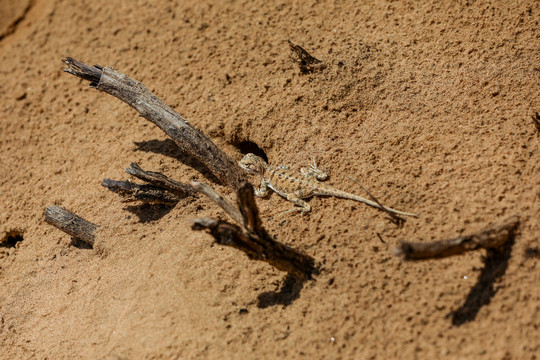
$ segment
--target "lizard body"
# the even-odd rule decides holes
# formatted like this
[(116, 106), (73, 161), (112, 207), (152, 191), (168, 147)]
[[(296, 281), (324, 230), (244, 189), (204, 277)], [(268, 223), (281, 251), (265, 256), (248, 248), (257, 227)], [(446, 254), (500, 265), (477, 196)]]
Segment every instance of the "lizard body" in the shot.
[(388, 211), (397, 215), (412, 216), (416, 217), (416, 214), (408, 213), (385, 207), (384, 208), (378, 203), (354, 194), (337, 189), (322, 183), (320, 180), (326, 180), (327, 174), (318, 168), (314, 160), (310, 168), (301, 168), (300, 173), (290, 170), (287, 166), (274, 167), (265, 162), (262, 158), (251, 153), (245, 155), (239, 163), (240, 167), (251, 173), (259, 174), (261, 178), (260, 187), (255, 189), (255, 195), (263, 197), (267, 194), (269, 188), (293, 203), (300, 207), (290, 210), (292, 211), (296, 209), (303, 213), (311, 211), (310, 205), (303, 199), (315, 196), (331, 196), (358, 201), (379, 209)]

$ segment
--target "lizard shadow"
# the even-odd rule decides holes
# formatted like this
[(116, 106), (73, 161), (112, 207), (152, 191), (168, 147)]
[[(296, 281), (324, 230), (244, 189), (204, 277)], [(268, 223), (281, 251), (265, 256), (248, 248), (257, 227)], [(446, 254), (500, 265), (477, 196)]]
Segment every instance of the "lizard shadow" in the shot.
[(144, 204), (144, 203), (140, 205), (128, 206), (124, 209), (137, 216), (140, 223), (146, 223), (159, 220), (170, 212), (176, 205), (152, 204)]
[(489, 304), (493, 296), (499, 291), (495, 286), (495, 282), (501, 278), (506, 272), (513, 245), (515, 241), (515, 236), (513, 231), (504, 245), (501, 249), (488, 249), (486, 257), (483, 259), (484, 265), (478, 280), (469, 293), (463, 305), (456, 310), (449, 313), (446, 317), (451, 317), (453, 326), (460, 326), (475, 319), (480, 309), (484, 306)]
[(215, 175), (214, 176), (204, 164), (194, 157), (180, 149), (172, 139), (159, 140), (155, 139), (151, 140), (138, 142), (134, 142), (137, 147), (136, 151), (150, 152), (171, 157), (188, 166), (196, 170), (204, 176), (208, 180), (219, 185), (220, 182)]
[(280, 305), (287, 306), (291, 304), (298, 298), (303, 287), (305, 282), (305, 280), (300, 279), (290, 274), (288, 274), (285, 278), (279, 290), (280, 291), (271, 291), (262, 293), (258, 295), (258, 299), (257, 308), (266, 308), (271, 306)]

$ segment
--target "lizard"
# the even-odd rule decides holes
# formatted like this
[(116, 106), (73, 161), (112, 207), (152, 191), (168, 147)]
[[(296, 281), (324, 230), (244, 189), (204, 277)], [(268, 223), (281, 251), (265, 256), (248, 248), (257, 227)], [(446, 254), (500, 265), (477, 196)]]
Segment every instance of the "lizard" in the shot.
[(252, 153), (247, 153), (239, 163), (240, 167), (250, 173), (258, 174), (261, 179), (260, 186), (255, 189), (255, 195), (259, 197), (267, 196), (269, 188), (280, 195), (298, 206), (290, 210), (283, 213), (284, 214), (298, 209), (301, 213), (306, 213), (310, 211), (311, 207), (304, 199), (314, 196), (330, 196), (358, 201), (379, 209), (384, 210), (397, 215), (417, 217), (416, 214), (409, 213), (382, 206), (378, 203), (354, 194), (337, 189), (322, 183), (328, 176), (325, 171), (319, 169), (314, 159), (309, 168), (301, 168), (300, 173), (293, 171), (287, 166), (282, 166), (274, 167), (270, 165), (260, 157)]

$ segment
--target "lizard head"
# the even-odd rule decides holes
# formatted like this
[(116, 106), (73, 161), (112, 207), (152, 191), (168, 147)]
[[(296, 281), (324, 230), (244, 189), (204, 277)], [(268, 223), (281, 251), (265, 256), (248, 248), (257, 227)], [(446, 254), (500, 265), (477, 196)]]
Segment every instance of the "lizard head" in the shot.
[(245, 170), (251, 173), (261, 173), (264, 171), (266, 163), (265, 162), (262, 158), (252, 153), (247, 153), (242, 159), (239, 163), (239, 166)]

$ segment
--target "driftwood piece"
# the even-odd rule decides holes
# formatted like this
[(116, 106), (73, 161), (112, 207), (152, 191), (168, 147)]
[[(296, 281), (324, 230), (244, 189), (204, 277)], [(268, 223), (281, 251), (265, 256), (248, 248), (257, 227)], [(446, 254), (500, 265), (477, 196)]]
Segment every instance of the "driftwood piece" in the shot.
[(67, 56), (63, 61), (67, 66), (64, 71), (89, 81), (91, 86), (98, 90), (103, 91), (118, 98), (137, 110), (139, 114), (156, 125), (162, 130), (184, 151), (190, 154), (202, 163), (224, 184), (237, 190), (245, 177), (239, 166), (224, 152), (218, 147), (201, 131), (194, 127), (175, 111), (154, 95), (141, 83), (118, 71), (108, 66), (103, 67), (96, 65), (92, 67)]
[(326, 68), (326, 64), (311, 55), (304, 49), (301, 46), (294, 44), (289, 40), (288, 42), (290, 49), (290, 56), (291, 60), (297, 64), (300, 70), (303, 74), (309, 73), (321, 70)]
[[(193, 230), (202, 230), (207, 229), (219, 244), (231, 246), (244, 252), (251, 259), (265, 261), (280, 270), (285, 271), (301, 279), (310, 279), (312, 274), (316, 271), (314, 259), (307, 255), (273, 239), (263, 227), (254, 198), (253, 187), (246, 181), (237, 191), (237, 201), (241, 216), (240, 226), (216, 219), (204, 218), (195, 219), (192, 226)], [(216, 203), (221, 206), (221, 202)]]
[(92, 247), (93, 247), (95, 238), (95, 231), (97, 230), (98, 226), (59, 206), (53, 205), (46, 209), (45, 214), (45, 218), (46, 222), (77, 239), (82, 241)]
[(180, 197), (177, 196), (162, 188), (151, 185), (142, 185), (130, 182), (131, 181), (120, 181), (108, 179), (104, 179), (101, 185), (118, 194), (122, 197), (124, 202), (140, 201), (145, 203), (154, 204), (175, 205), (180, 201)]
[(393, 250), (394, 255), (399, 256), (406, 260), (420, 260), (447, 257), (482, 248), (487, 249), (500, 249), (512, 236), (519, 223), (519, 217), (513, 216), (500, 223), (490, 226), (475, 234), (468, 235), (429, 243), (403, 242)]

